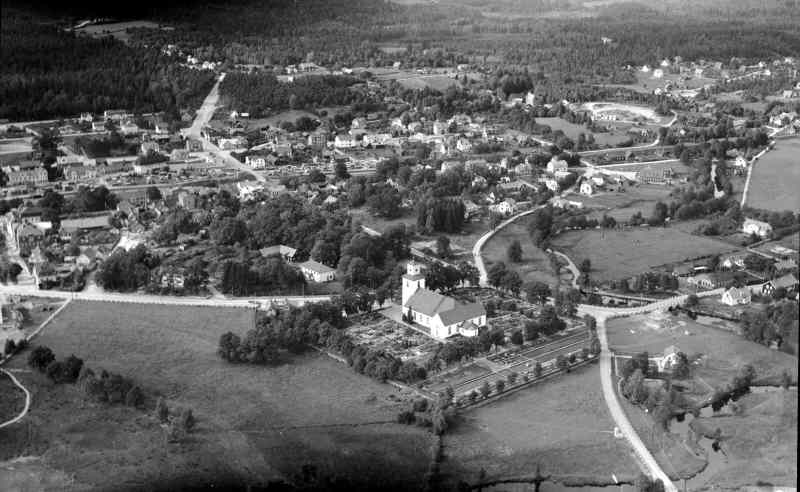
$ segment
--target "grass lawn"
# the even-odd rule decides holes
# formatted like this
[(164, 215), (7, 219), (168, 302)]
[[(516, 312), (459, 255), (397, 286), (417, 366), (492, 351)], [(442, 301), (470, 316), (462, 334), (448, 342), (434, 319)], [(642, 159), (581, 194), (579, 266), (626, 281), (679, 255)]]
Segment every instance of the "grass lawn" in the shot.
[(445, 459), (442, 469), (444, 473), (457, 476), (470, 483), (476, 483), (480, 469), (485, 469), (488, 479), (505, 479), (534, 474), (537, 464), (541, 465), (541, 472), (561, 481), (580, 482), (584, 480), (613, 482), (612, 473), (621, 479), (633, 476), (638, 472), (638, 468), (625, 441), (613, 438), (613, 422), (607, 411), (600, 384), (599, 365), (589, 365), (508, 396), (493, 403), (466, 412), (458, 426), (445, 436)]
[(708, 238), (690, 234), (673, 227), (637, 227), (613, 230), (595, 230), (569, 231), (558, 236), (552, 242), (552, 248), (566, 254), (576, 262), (589, 257), (592, 265), (591, 278), (602, 281), (630, 277), (662, 265), (683, 261), (702, 256), (732, 251), (737, 249), (732, 245)]
[(629, 135), (626, 132), (630, 125), (622, 125), (625, 127), (615, 131), (594, 133), (587, 129), (581, 125), (571, 123), (559, 117), (544, 117), (535, 119), (537, 123), (550, 126), (553, 131), (559, 130), (563, 131), (566, 136), (577, 142), (578, 134), (582, 133), (587, 136), (593, 133), (595, 141), (600, 147), (610, 146), (614, 147), (629, 139)]
[[(559, 284), (559, 278), (557, 272), (553, 271), (550, 260), (546, 253), (534, 245), (528, 233), (527, 226), (529, 220), (526, 216), (511, 223), (492, 236), (484, 245), (483, 254), (487, 269), (493, 264), (502, 261), (511, 269), (517, 271), (524, 282), (535, 281), (540, 281), (552, 286)], [(519, 240), (522, 247), (522, 262), (518, 264), (511, 264), (507, 257), (508, 246), (515, 240)]]
[(796, 211), (800, 208), (800, 196), (797, 192), (797, 185), (800, 180), (800, 168), (797, 161), (797, 156), (800, 151), (800, 138), (778, 140), (774, 149), (768, 152), (755, 163), (752, 173), (750, 187), (747, 198), (747, 205), (757, 208), (779, 211), (789, 210)]
[[(188, 477), (201, 484), (227, 479), (257, 483), (294, 476), (304, 464), (314, 464), (324, 476), (349, 477), (356, 487), (369, 487), (382, 476), (382, 486), (397, 489), (417, 488), (427, 468), (432, 435), (420, 429), (390, 423), (403, 406), (398, 402), (409, 397), (406, 393), (356, 374), (349, 368), (322, 355), (312, 354), (289, 358), (280, 365), (270, 367), (227, 364), (215, 355), (219, 335), (230, 330), (242, 335), (254, 324), (253, 310), (74, 302), (34, 342), (51, 347), (60, 358), (73, 353), (83, 358), (89, 367), (106, 369), (133, 377), (151, 398), (163, 394), (170, 407), (191, 407), (198, 420), (198, 429), (184, 445), (164, 444), (164, 431), (148, 413), (123, 407), (109, 407), (84, 401), (76, 385), (54, 386), (36, 372), (21, 375), (34, 392), (34, 404), (25, 426), (16, 427), (17, 435), (0, 436), (0, 460), (24, 454), (43, 455), (47, 466), (74, 476), (76, 481), (102, 489), (125, 484), (166, 483)], [(24, 367), (26, 353), (11, 361), (11, 366)]]
[(718, 428), (723, 432), (722, 446), (726, 453), (719, 466), (691, 482), (691, 489), (708, 486), (732, 490), (754, 485), (760, 482), (782, 487), (797, 487), (797, 392), (778, 390), (767, 393), (752, 393), (738, 400), (744, 412), (738, 416), (728, 413), (708, 418), (700, 418), (696, 422), (712, 432)]
[(758, 379), (776, 379), (785, 369), (796, 381), (798, 360), (796, 356), (790, 355), (747, 340), (724, 329), (699, 323), (682, 316), (674, 317), (668, 314), (637, 316), (612, 320), (608, 324), (609, 343), (613, 350), (628, 352), (636, 352), (647, 351), (652, 354), (661, 353), (670, 345), (674, 345), (691, 358), (695, 355), (705, 355), (703, 362), (694, 368), (695, 375), (713, 387), (721, 387), (730, 382), (739, 368), (746, 364), (753, 364)]
[(653, 212), (655, 203), (659, 201), (667, 203), (672, 188), (659, 185), (638, 185), (626, 187), (622, 193), (614, 185), (614, 191), (603, 191), (590, 196), (574, 194), (567, 196), (567, 199), (583, 203), (584, 208), (594, 210), (589, 216), (599, 219), (605, 214), (610, 216), (619, 222), (626, 222), (637, 212), (641, 212), (644, 217), (650, 216)]
[(24, 407), (25, 397), (24, 393), (13, 382), (7, 374), (0, 372), (0, 401), (0, 422), (4, 422), (13, 418), (20, 414)]

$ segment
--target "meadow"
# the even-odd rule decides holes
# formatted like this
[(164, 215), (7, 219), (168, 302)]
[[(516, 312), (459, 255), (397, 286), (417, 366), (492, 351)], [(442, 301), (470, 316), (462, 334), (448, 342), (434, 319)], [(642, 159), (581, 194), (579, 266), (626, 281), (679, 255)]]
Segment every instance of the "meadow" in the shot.
[(552, 242), (552, 248), (566, 254), (575, 261), (579, 262), (586, 258), (590, 259), (592, 266), (591, 278), (601, 281), (630, 277), (667, 264), (679, 262), (697, 257), (733, 251), (735, 247), (725, 243), (704, 237), (692, 235), (674, 227), (634, 227), (611, 231), (605, 230), (590, 230), (568, 231), (557, 236)]
[(582, 133), (588, 137), (589, 134), (593, 134), (596, 143), (601, 147), (609, 146), (614, 147), (630, 138), (626, 133), (627, 127), (622, 128), (615, 131), (593, 133), (581, 125), (571, 123), (559, 117), (542, 117), (536, 119), (537, 124), (547, 125), (551, 127), (553, 131), (559, 130), (563, 131), (566, 136), (573, 140), (577, 140), (579, 134)]
[[(87, 402), (76, 385), (55, 385), (37, 373), (22, 374), (24, 384), (34, 392), (34, 404), (27, 422), (0, 436), (0, 461), (24, 454), (42, 456), (45, 469), (65, 472), (77, 483), (103, 489), (121, 485), (163, 483), (185, 479), (202, 486), (209, 483), (262, 484), (277, 480), (292, 481), (304, 465), (313, 465), (322, 477), (350, 480), (354, 489), (370, 489), (379, 479), (383, 488), (402, 490), (418, 487), (428, 465), (432, 436), (425, 430), (392, 423), (411, 394), (360, 376), (344, 365), (318, 353), (288, 357), (275, 366), (234, 365), (224, 362), (215, 354), (220, 334), (230, 330), (242, 335), (254, 324), (254, 311), (242, 309), (178, 308), (167, 306), (72, 302), (33, 343), (50, 346), (60, 358), (74, 353), (96, 370), (102, 368), (134, 378), (147, 394), (147, 411)], [(198, 421), (198, 429), (182, 444), (165, 443), (164, 431), (149, 412), (157, 396), (164, 396), (170, 408), (191, 407)], [(26, 352), (12, 360), (10, 366), (25, 368)]]
[(800, 210), (800, 195), (797, 191), (797, 187), (800, 182), (800, 166), (798, 162), (798, 154), (800, 154), (800, 138), (778, 140), (774, 149), (768, 152), (754, 164), (746, 203), (752, 207), (776, 211), (790, 210), (795, 212)]
[(480, 469), (485, 469), (487, 480), (509, 479), (534, 474), (537, 465), (541, 466), (541, 472), (563, 483), (581, 484), (588, 483), (613, 483), (612, 473), (620, 480), (633, 478), (639, 470), (625, 441), (613, 437), (614, 424), (607, 411), (600, 385), (599, 366), (593, 364), (583, 367), (464, 413), (458, 426), (444, 440), (446, 459), (443, 464), (443, 473), (459, 476), (470, 483), (476, 483)]
[[(507, 267), (517, 272), (524, 282), (537, 281), (544, 282), (551, 286), (558, 285), (559, 281), (558, 273), (554, 271), (549, 258), (545, 252), (534, 245), (528, 233), (527, 226), (528, 218), (520, 218), (505, 227), (493, 235), (485, 244), (482, 253), (488, 270), (492, 264), (500, 262), (506, 263)], [(511, 264), (507, 257), (508, 246), (515, 240), (519, 240), (522, 247), (522, 261), (517, 264)]]

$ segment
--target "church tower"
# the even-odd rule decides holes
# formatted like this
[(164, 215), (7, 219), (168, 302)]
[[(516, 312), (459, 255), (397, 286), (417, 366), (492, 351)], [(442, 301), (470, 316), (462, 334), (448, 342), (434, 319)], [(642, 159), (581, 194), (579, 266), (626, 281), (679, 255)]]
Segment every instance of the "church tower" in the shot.
[(407, 265), (407, 273), (402, 278), (402, 305), (405, 307), (408, 301), (417, 290), (421, 288), (425, 288), (425, 276), (423, 272), (424, 268), (422, 265), (412, 260)]

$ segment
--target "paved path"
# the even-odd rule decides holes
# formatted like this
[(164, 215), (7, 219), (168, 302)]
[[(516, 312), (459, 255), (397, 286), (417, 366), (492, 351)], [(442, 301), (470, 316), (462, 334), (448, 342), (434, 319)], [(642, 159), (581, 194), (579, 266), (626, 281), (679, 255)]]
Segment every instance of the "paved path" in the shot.
[(26, 416), (29, 410), (31, 402), (31, 395), (28, 389), (23, 386), (12, 373), (4, 369), (0, 369), (0, 371), (9, 377), (13, 383), (23, 391), (25, 395), (25, 404), (23, 410), (15, 417), (7, 421), (0, 424), (0, 429), (14, 424), (19, 421)]
[(476, 241), (472, 251), (475, 265), (479, 272), (479, 284), (484, 287), (488, 285), (488, 274), (481, 254), (481, 250), (485, 243), (497, 232), (519, 218), (530, 214), (539, 209), (543, 208), (543, 204), (529, 210), (518, 213), (501, 222), (497, 227), (487, 232)]

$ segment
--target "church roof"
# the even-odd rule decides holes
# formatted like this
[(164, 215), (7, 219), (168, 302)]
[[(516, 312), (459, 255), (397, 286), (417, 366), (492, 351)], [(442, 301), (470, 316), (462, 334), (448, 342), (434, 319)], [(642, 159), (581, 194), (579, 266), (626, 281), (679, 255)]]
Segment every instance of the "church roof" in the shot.
[(434, 317), (438, 314), (445, 326), (449, 326), (453, 324), (473, 319), (486, 314), (485, 310), (482, 304), (476, 302), (464, 304), (459, 302), (452, 298), (424, 288), (420, 288), (415, 291), (413, 295), (409, 298), (405, 306), (416, 312), (423, 314), (430, 317)]

